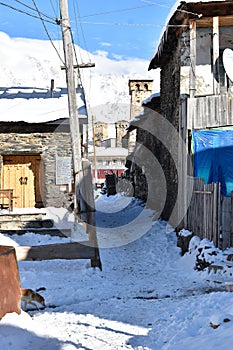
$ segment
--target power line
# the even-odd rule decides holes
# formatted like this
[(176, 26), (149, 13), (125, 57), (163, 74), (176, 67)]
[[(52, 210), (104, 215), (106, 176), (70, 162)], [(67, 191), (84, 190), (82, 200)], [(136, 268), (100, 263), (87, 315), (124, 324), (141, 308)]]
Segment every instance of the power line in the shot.
[[(78, 42), (80, 47), (81, 45), (81, 41), (79, 39), (79, 31), (77, 23), (77, 18), (79, 17), (80, 19), (80, 12), (79, 8), (78, 3), (77, 1), (73, 0), (74, 13), (75, 17), (75, 21), (77, 36)], [(87, 43), (84, 33), (83, 27), (84, 26), (80, 25), (80, 29), (82, 34), (84, 45), (85, 48), (87, 53), (88, 53), (89, 59), (89, 61), (91, 61), (88, 51)], [(80, 57), (82, 60), (81, 50), (79, 50), (80, 52)], [(76, 8), (77, 7), (78, 16), (77, 17)]]
[(59, 17), (57, 16), (55, 8), (52, 0), (50, 0), (50, 3), (53, 10), (54, 14), (56, 17), (57, 18)]
[[(76, 18), (81, 18), (80, 13), (79, 4), (78, 6), (78, 1), (73, 0), (74, 13), (75, 17), (75, 22), (77, 34), (77, 39), (78, 37), (79, 31), (77, 21), (78, 23), (78, 19)], [(89, 62), (91, 62), (91, 58), (88, 49), (86, 39), (84, 33), (83, 26), (81, 25), (79, 25), (83, 39), (84, 45), (84, 49), (85, 47), (88, 56)], [(91, 93), (91, 71), (89, 71), (89, 97), (90, 99)], [(90, 110), (90, 101), (86, 99), (86, 94), (85, 97), (85, 101), (87, 110)], [(82, 75), (82, 70), (79, 70), (79, 76), (82, 76), (82, 80), (85, 80), (85, 77), (84, 72)], [(81, 60), (82, 60), (81, 47), (81, 43), (79, 40), (79, 52)], [(77, 6), (77, 14), (76, 13), (76, 8)], [(76, 7), (75, 6), (76, 3)], [(77, 15), (78, 14), (78, 17)]]
[(168, 5), (156, 3), (148, 0), (139, 0), (144, 3), (145, 3), (149, 4), (148, 5), (161, 7), (169, 9), (170, 7)]
[(120, 9), (108, 11), (95, 13), (87, 15), (82, 16), (79, 18), (83, 18), (96, 16), (108, 14), (123, 12), (130, 11), (143, 8), (152, 6), (155, 4), (150, 4), (146, 5), (140, 6), (129, 8)]
[[(10, 5), (6, 4), (2, 2), (0, 2), (0, 5), (7, 7), (11, 9), (20, 13), (22, 13), (29, 16), (33, 18), (39, 19), (41, 18), (33, 14), (20, 9)], [(49, 19), (44, 19), (44, 21), (55, 25), (56, 23), (55, 19), (54, 21), (47, 20)]]
[(82, 85), (81, 78), (80, 70), (79, 67), (78, 63), (78, 59), (76, 51), (74, 42), (73, 35), (71, 28), (69, 28), (71, 36), (71, 37), (73, 48), (74, 53), (77, 66), (77, 72), (76, 72), (78, 79), (78, 84)]
[[(157, 6), (167, 8), (169, 9), (170, 7), (166, 5), (159, 4), (148, 0), (140, 0), (141, 2), (153, 5), (153, 6)], [(184, 10), (180, 9), (176, 9), (176, 11), (185, 13), (197, 16), (198, 17), (202, 17), (202, 14), (199, 14)]]
[[(110, 22), (104, 22), (84, 21), (78, 21), (77, 24), (81, 24), (102, 25), (122, 26), (135, 27), (133, 26), (139, 27), (163, 27), (166, 26), (162, 24), (150, 23), (130, 23)], [(47, 20), (49, 19), (43, 19), (41, 11), (39, 16), (30, 13), (14, 7), (10, 5), (5, 4), (0, 1), (0, 5), (10, 8), (21, 13), (25, 14), (29, 16), (54, 25), (60, 24), (58, 18), (54, 19), (44, 14), (43, 15), (53, 19), (53, 21)], [(167, 7), (166, 5), (157, 4), (152, 2), (151, 6), (158, 5), (158, 6)], [(175, 27), (182, 27), (187, 25), (170, 25), (168, 26)], [(15, 0), (15, 1), (20, 2), (19, 0)], [(85, 17), (86, 16), (82, 16), (81, 18)], [(73, 22), (75, 21), (70, 21)]]
[(40, 19), (47, 35), (50, 41), (58, 56), (62, 63), (64, 64), (64, 60), (61, 57), (61, 56), (53, 42), (48, 31), (40, 12), (35, 2), (35, 0), (32, 0), (33, 3)]
[[(140, 27), (163, 27), (167, 25), (158, 24), (154, 23), (130, 23), (112, 22), (103, 22), (85, 21), (79, 21), (78, 24), (84, 24), (101, 25), (105, 25), (120, 26), (124, 26), (135, 27), (133, 26)], [(169, 27), (187, 27), (187, 25), (169, 25)]]
[[(23, 6), (24, 6), (29, 9), (33, 11), (37, 11), (32, 7), (19, 0), (13, 0), (16, 2), (22, 5)], [(52, 17), (46, 14), (41, 12), (42, 15), (43, 13), (43, 16), (49, 18), (50, 19), (54, 19)]]

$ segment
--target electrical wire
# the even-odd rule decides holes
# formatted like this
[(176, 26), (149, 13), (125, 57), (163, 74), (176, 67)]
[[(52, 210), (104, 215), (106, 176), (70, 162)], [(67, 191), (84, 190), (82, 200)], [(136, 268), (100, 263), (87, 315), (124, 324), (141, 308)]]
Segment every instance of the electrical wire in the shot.
[[(81, 18), (80, 13), (79, 4), (78, 6), (78, 1), (73, 0), (74, 13), (75, 17), (75, 23), (76, 27), (77, 37), (79, 41), (79, 47), (78, 45), (80, 57), (82, 62), (83, 62), (82, 59), (81, 47), (79, 38), (78, 33), (79, 35), (79, 29), (77, 28), (80, 28), (83, 40), (84, 46), (85, 49), (90, 63), (91, 61), (91, 59), (87, 45), (87, 43), (84, 32), (82, 24), (81, 23), (78, 27), (78, 17), (79, 19)], [(89, 75), (87, 78), (88, 81), (86, 85), (88, 86), (88, 98), (86, 94), (85, 95), (85, 102), (88, 115), (89, 115), (91, 110), (90, 102), (92, 83), (91, 74), (91, 70), (89, 70)], [(82, 86), (84, 85), (82, 84), (86, 77), (83, 70), (79, 70), (79, 74)], [(77, 10), (76, 12), (76, 8), (77, 6)]]
[(49, 39), (59, 58), (63, 64), (64, 65), (65, 65), (64, 61), (61, 56), (59, 52), (53, 42), (45, 24), (40, 12), (36, 4), (35, 0), (32, 0), (33, 3), (40, 19), (41, 21), (47, 36), (48, 36)]
[[(56, 33), (56, 37), (59, 38), (57, 42), (57, 44), (59, 52), (62, 52), (62, 47), (63, 47), (61, 39), (61, 35), (60, 18), (60, 7), (59, 0), (56, 1), (50, 0), (50, 3), (54, 14), (56, 18), (57, 29)], [(54, 3), (55, 1), (55, 5)]]
[[(159, 4), (148, 0), (140, 0), (141, 2), (149, 4), (156, 6), (167, 8), (169, 9), (170, 7), (166, 5)], [(203, 14), (199, 14), (184, 10), (180, 9), (176, 9), (176, 11), (185, 13), (195, 15), (193, 16), (201, 17), (202, 15)]]
[[(165, 26), (161, 24), (151, 23), (129, 23), (109, 22), (98, 22), (78, 21), (77, 24), (83, 24), (102, 25), (122, 26), (127, 26), (131, 27), (135, 26), (148, 27), (163, 27)], [(4, 3), (0, 1), (0, 5), (2, 5), (29, 16), (43, 21), (44, 22), (50, 23), (54, 25), (57, 25), (57, 18), (52, 21), (45, 19), (42, 17), (42, 13), (40, 11), (40, 16), (37, 16), (22, 10), (14, 7), (10, 5), (4, 4)], [(186, 25), (168, 25), (171, 27), (181, 27), (185, 26), (186, 28)], [(153, 5), (159, 5), (154, 3), (153, 3)], [(158, 4), (161, 6), (166, 6), (164, 5)], [(197, 15), (200, 16), (202, 15)], [(73, 22), (75, 21), (70, 21)], [(20, 0), (16, 0), (18, 1)]]
[(58, 16), (56, 12), (55, 8), (53, 4), (53, 2), (54, 1), (50, 0), (50, 3), (53, 10), (54, 14), (56, 17), (57, 19), (58, 17)]
[(150, 4), (146, 5), (140, 6), (129, 8), (127, 8), (115, 10), (102, 12), (94, 13), (87, 15), (81, 16), (80, 19), (83, 18), (97, 16), (108, 14), (123, 12), (125, 12), (129, 11), (143, 8), (147, 7), (154, 6), (154, 4)]
[(168, 8), (169, 10), (170, 6), (163, 4), (156, 3), (148, 0), (140, 0), (140, 1), (149, 5), (150, 4), (152, 6), (156, 6), (166, 8)]
[[(81, 49), (81, 43), (79, 37), (79, 31), (77, 23), (77, 18), (76, 5), (75, 7), (76, 2), (73, 0), (73, 6), (75, 19), (76, 35), (77, 40), (78, 44), (79, 56), (82, 64), (83, 62), (83, 61)], [(80, 85), (83, 86), (82, 82), (83, 78), (83, 75), (82, 75), (80, 70), (78, 67), (78, 74), (75, 70), (75, 73), (77, 73), (78, 81), (79, 83), (80, 81)], [(77, 64), (77, 68), (78, 66), (78, 60), (77, 56), (76, 49), (74, 42), (73, 34), (71, 33), (72, 40), (73, 44), (73, 48)], [(81, 24), (79, 27), (81, 28), (82, 35), (84, 39), (84, 41), (86, 44), (85, 39), (83, 29)], [(79, 14), (79, 8), (77, 3), (77, 10)], [(81, 78), (81, 74), (82, 76)]]
[[(77, 18), (81, 18), (80, 13), (79, 7), (78, 5), (78, 1), (73, 0), (74, 13), (75, 17), (75, 23), (76, 27), (77, 37), (79, 39), (78, 35), (79, 32), (78, 27), (78, 22)], [(82, 34), (84, 46), (84, 48), (88, 54), (89, 62), (91, 62), (91, 57), (90, 59), (89, 51), (87, 45), (87, 43), (84, 32), (83, 27), (84, 26), (80, 25), (80, 29)], [(78, 15), (77, 16), (76, 10), (76, 6), (77, 8)], [(81, 52), (80, 50), (80, 56), (82, 60), (81, 54)], [(79, 44), (80, 46), (81, 41), (79, 40)]]
[[(20, 9), (10, 5), (4, 3), (0, 1), (0, 5), (7, 7), (20, 13), (22, 13), (29, 16), (33, 18), (39, 19), (41, 18), (33, 14)], [(56, 25), (56, 21), (51, 21), (47, 19), (44, 19), (44, 21), (52, 24)]]
[[(34, 8), (26, 4), (19, 0), (13, 0), (16, 2), (20, 4), (33, 11), (36, 11)], [(52, 17), (46, 14), (41, 12), (42, 15), (47, 18), (52, 19), (54, 19)]]
[[(161, 24), (147, 23), (129, 23), (111, 22), (99, 22), (83, 21), (79, 21), (78, 24), (85, 24), (100, 25), (104, 25), (121, 26), (127, 26), (132, 27), (136, 26), (140, 27), (162, 27), (166, 26)], [(167, 25), (170, 27), (187, 27), (187, 25)], [(71, 22), (73, 22), (72, 20)]]
[(72, 43), (73, 47), (74, 55), (76, 62), (77, 67), (77, 71), (75, 72), (78, 78), (78, 82), (81, 86), (82, 85), (81, 81), (81, 77), (80, 70), (78, 64), (78, 59), (76, 50), (74, 41), (73, 34), (71, 28), (69, 28), (71, 36)]

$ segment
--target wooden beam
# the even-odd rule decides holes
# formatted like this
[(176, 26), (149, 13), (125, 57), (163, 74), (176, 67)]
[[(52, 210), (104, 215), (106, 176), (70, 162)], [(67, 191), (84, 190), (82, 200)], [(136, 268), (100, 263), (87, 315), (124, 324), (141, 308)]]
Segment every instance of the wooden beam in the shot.
[(80, 214), (82, 220), (86, 221), (87, 226), (86, 227), (89, 238), (89, 240), (93, 242), (93, 246), (95, 247), (95, 257), (91, 261), (91, 267), (99, 267), (102, 271), (102, 266), (100, 258), (97, 239), (96, 228), (95, 206), (94, 195), (92, 187), (90, 187), (90, 182), (92, 185), (92, 176), (91, 165), (88, 159), (82, 159), (83, 175), (83, 180), (80, 184), (80, 192), (82, 200), (79, 204), (84, 205), (83, 209)]
[(54, 244), (35, 246), (21, 246), (15, 247), (16, 255), (18, 261), (39, 261), (43, 260), (64, 259), (68, 260), (79, 259), (90, 259), (95, 258), (95, 248), (92, 243), (93, 242), (87, 241), (82, 242), (74, 242), (68, 243)]
[(213, 78), (214, 94), (217, 95), (220, 93), (220, 84), (219, 65), (219, 17), (214, 17), (213, 20), (213, 68), (214, 76)]
[[(201, 17), (201, 18), (197, 20), (197, 27), (200, 28), (206, 28), (210, 27), (210, 29), (213, 25), (213, 17)], [(233, 16), (225, 16), (223, 17), (219, 17), (219, 25), (220, 27), (229, 26), (233, 26)]]
[[(95, 63), (85, 63), (87, 64), (82, 63), (80, 64), (74, 64), (73, 68), (75, 69), (82, 68), (90, 68), (95, 67)], [(65, 66), (61, 66), (61, 70), (65, 70), (66, 68)]]
[(196, 20), (191, 19), (190, 22), (190, 77), (189, 90), (190, 98), (191, 98), (195, 97), (196, 91)]

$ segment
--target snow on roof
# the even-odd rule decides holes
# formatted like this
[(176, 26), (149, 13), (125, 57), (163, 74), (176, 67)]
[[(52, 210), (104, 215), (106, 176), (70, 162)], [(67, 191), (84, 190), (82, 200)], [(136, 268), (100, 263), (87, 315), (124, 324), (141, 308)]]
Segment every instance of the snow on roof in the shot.
[(161, 97), (160, 96), (160, 92), (156, 92), (158, 93), (154, 93), (152, 94), (148, 97), (142, 101), (142, 105), (145, 105), (149, 103), (155, 98)]
[[(126, 157), (128, 154), (128, 149), (119, 147), (107, 147), (109, 148), (101, 147), (96, 147), (96, 156), (99, 157)], [(93, 152), (89, 152), (89, 156), (92, 156), (93, 154)]]
[[(177, 0), (171, 9), (168, 15), (163, 28), (164, 28), (161, 33), (157, 45), (155, 52), (153, 56), (150, 61), (149, 70), (152, 68), (151, 65), (152, 62), (155, 57), (162, 49), (164, 42), (166, 41), (168, 28), (169, 28), (169, 23), (171, 19), (177, 10), (178, 11), (185, 12), (185, 11), (181, 9), (178, 8), (186, 4), (193, 3), (208, 3), (221, 2), (225, 2), (228, 0), (201, 0), (203, 1), (197, 0), (187, 0), (185, 1), (181, 0)], [(200, 17), (201, 17), (202, 14), (196, 14)]]
[[(15, 87), (6, 88), (0, 87), (0, 122), (16, 122), (21, 121), (33, 123), (40, 123), (69, 118), (67, 88), (56, 88), (52, 90), (47, 88)], [(86, 111), (84, 103), (83, 92), (77, 89), (77, 95), (78, 115), (81, 117), (86, 117)]]

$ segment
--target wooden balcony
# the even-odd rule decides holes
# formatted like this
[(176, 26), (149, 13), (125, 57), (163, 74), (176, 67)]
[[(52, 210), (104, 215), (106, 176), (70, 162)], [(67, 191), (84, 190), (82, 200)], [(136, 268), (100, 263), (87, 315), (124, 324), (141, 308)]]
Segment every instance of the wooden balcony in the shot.
[(188, 129), (201, 129), (218, 127), (231, 126), (233, 125), (233, 93), (223, 93), (219, 95), (214, 95), (200, 96), (192, 98), (188, 98), (187, 104), (188, 110), (187, 119)]

